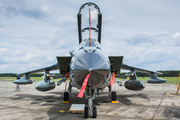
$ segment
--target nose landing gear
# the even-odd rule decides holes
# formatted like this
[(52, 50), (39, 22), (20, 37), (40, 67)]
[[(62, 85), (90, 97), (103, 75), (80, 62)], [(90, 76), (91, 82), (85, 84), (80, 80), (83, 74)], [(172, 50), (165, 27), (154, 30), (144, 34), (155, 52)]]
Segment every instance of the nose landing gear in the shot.
[(93, 118), (96, 118), (97, 116), (97, 108), (94, 106), (93, 108), (93, 99), (95, 99), (95, 89), (93, 89), (89, 88), (85, 90), (85, 96), (88, 100), (88, 107), (85, 107), (84, 110), (84, 118), (88, 118), (89, 115), (92, 115)]

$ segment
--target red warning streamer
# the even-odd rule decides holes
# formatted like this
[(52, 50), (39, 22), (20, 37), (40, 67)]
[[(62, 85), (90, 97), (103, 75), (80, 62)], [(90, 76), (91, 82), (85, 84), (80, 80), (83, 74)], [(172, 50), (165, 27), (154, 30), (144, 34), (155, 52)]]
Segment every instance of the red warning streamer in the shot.
[(115, 82), (115, 73), (111, 73), (111, 74), (110, 86), (112, 87)]
[(89, 11), (89, 39), (91, 39), (91, 17), (90, 8)]
[(89, 79), (91, 73), (89, 73), (86, 77), (83, 83), (80, 91), (78, 95), (79, 98), (82, 98), (85, 91), (85, 89), (87, 85), (87, 83)]
[(65, 88), (65, 92), (66, 92), (67, 82), (66, 81), (69, 76), (69, 81), (70, 79), (70, 73), (68, 71), (66, 74), (66, 78), (64, 82), (66, 82)]
[(89, 47), (91, 47), (91, 17), (90, 8), (89, 11)]
[(69, 81), (70, 79), (70, 73), (68, 71), (66, 74), (66, 78), (64, 82), (66, 82), (67, 78), (69, 77)]

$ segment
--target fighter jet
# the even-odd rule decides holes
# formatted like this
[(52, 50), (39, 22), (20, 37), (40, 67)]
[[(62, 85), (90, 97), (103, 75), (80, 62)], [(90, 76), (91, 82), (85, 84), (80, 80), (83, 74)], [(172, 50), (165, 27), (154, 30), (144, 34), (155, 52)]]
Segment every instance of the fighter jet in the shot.
[[(97, 118), (97, 108), (93, 104), (93, 100), (96, 96), (96, 90), (98, 95), (100, 90), (101, 90), (108, 86), (109, 91), (109, 95), (112, 102), (117, 101), (116, 92), (112, 91), (112, 87), (115, 82), (122, 84), (117, 78), (124, 77), (119, 75), (121, 69), (130, 70), (130, 74), (124, 76), (131, 78), (123, 84), (127, 89), (136, 91), (141, 90), (145, 88), (145, 84), (141, 81), (137, 79), (136, 71), (150, 74), (150, 79), (146, 81), (149, 83), (162, 83), (166, 82), (166, 80), (158, 78), (157, 74), (158, 75), (162, 74), (162, 73), (144, 69), (131, 66), (122, 63), (123, 56), (107, 56), (101, 48), (101, 35), (102, 19), (102, 15), (98, 6), (94, 3), (88, 2), (81, 6), (77, 15), (78, 28), (79, 42), (79, 48), (76, 52), (73, 50), (70, 51), (70, 56), (57, 56), (57, 64), (47, 67), (27, 72), (18, 75), (24, 75), (21, 80), (14, 81), (15, 84), (27, 84), (32, 83), (30, 76), (30, 74), (40, 72), (44, 72), (44, 79), (36, 83), (35, 88), (39, 91), (48, 91), (54, 89), (56, 86), (55, 82), (53, 82), (51, 78), (56, 76), (50, 75), (50, 71), (59, 70), (62, 76), (55, 78), (63, 78), (56, 84), (59, 85), (64, 82), (69, 78), (70, 82), (69, 83), (68, 91), (64, 93), (64, 101), (68, 103), (71, 95), (72, 87), (75, 87), (81, 90), (79, 92), (78, 97), (82, 98), (84, 94), (84, 96), (88, 101), (88, 105), (84, 109), (84, 117), (87, 118), (91, 114), (93, 118)], [(82, 29), (82, 11), (85, 7), (89, 7), (89, 26)], [(97, 26), (92, 28), (91, 23), (91, 8), (94, 7), (93, 9), (97, 10)], [(90, 32), (89, 33), (89, 37), (85, 39), (82, 37), (82, 33), (86, 31)], [(91, 31), (97, 32), (97, 39), (91, 38)]]

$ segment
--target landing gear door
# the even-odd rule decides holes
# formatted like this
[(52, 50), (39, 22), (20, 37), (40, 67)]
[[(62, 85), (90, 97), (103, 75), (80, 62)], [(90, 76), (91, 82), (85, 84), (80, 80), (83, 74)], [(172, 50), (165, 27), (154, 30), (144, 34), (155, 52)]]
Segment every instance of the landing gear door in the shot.
[(59, 66), (60, 74), (67, 74), (65, 73), (70, 72), (70, 67), (71, 57), (57, 57), (58, 65)]
[(114, 72), (116, 73), (114, 74), (120, 74), (121, 65), (122, 65), (123, 56), (109, 56), (109, 58), (111, 65), (111, 73)]

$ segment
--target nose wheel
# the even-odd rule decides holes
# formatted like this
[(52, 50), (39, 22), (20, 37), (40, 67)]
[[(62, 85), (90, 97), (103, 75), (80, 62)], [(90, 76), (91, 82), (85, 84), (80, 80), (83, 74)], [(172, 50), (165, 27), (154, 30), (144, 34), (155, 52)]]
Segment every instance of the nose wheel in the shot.
[(93, 118), (96, 118), (97, 116), (97, 108), (95, 107), (93, 107)]
[(93, 118), (96, 118), (97, 116), (97, 108), (94, 106), (93, 108), (93, 99), (95, 99), (95, 89), (89, 89), (91, 88), (85, 90), (86, 99), (87, 97), (88, 100), (88, 107), (84, 107), (84, 118), (88, 118), (89, 115), (92, 115)]
[(88, 107), (84, 107), (84, 118), (88, 118), (88, 114), (89, 110), (88, 112)]
[[(88, 118), (89, 115), (89, 111), (88, 107), (84, 107), (84, 118)], [(92, 117), (95, 118), (97, 117), (97, 108), (95, 107), (93, 107), (92, 112)]]

